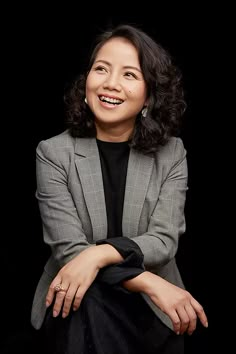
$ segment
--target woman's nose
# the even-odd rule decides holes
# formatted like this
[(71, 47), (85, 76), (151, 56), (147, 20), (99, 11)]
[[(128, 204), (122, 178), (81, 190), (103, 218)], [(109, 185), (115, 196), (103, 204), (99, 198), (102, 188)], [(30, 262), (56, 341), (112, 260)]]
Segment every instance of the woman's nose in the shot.
[(110, 75), (106, 77), (106, 79), (103, 84), (103, 86), (105, 89), (114, 90), (120, 91), (121, 90), (121, 86), (120, 81), (118, 75), (114, 74), (110, 74)]

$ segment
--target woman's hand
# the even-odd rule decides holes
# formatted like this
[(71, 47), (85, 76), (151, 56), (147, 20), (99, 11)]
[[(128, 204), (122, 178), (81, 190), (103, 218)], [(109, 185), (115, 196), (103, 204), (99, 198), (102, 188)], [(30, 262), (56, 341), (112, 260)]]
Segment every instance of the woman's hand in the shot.
[(207, 317), (202, 306), (198, 302), (189, 292), (177, 286), (150, 272), (143, 272), (142, 274), (128, 281), (124, 282), (124, 285), (128, 290), (142, 292), (146, 293), (157, 306), (165, 313), (169, 316), (173, 324), (174, 331), (178, 334), (182, 334), (186, 332), (190, 335), (193, 333), (196, 328), (198, 317), (204, 327), (208, 327)]
[(46, 298), (46, 307), (50, 306), (55, 298), (53, 309), (53, 316), (56, 317), (62, 311), (62, 317), (65, 318), (69, 313), (72, 305), (74, 311), (78, 309), (83, 298), (87, 290), (93, 282), (97, 275), (100, 269), (107, 265), (120, 262), (122, 258), (115, 248), (109, 245), (101, 245), (97, 246), (92, 246), (86, 249), (60, 269), (60, 270), (50, 285)]

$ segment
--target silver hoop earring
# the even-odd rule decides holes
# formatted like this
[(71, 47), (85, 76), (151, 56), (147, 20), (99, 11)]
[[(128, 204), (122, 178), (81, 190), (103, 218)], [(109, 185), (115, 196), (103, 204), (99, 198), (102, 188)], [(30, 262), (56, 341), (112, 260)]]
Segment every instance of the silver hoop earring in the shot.
[(88, 103), (87, 100), (86, 96), (84, 99), (84, 100), (86, 104)]
[(145, 118), (147, 115), (147, 111), (148, 111), (147, 107), (144, 107), (141, 112), (142, 116)]

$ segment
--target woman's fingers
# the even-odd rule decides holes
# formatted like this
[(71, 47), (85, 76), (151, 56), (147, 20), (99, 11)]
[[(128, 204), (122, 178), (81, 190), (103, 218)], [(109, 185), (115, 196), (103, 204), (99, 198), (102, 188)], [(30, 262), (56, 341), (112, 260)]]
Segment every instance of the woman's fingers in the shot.
[(197, 324), (197, 322), (198, 318), (205, 327), (208, 327), (208, 324), (207, 317), (204, 311), (202, 306), (192, 297), (191, 297), (189, 302), (185, 303), (185, 305), (179, 306), (176, 311), (180, 320), (180, 334), (187, 333), (190, 335), (195, 331)]
[(62, 316), (63, 318), (67, 317), (71, 309), (72, 303), (73, 303), (74, 295), (76, 291), (77, 287), (70, 284), (63, 300), (62, 307)]
[(62, 284), (61, 283), (61, 279), (60, 277), (56, 277), (52, 282), (50, 285), (48, 292), (46, 296), (46, 305), (47, 307), (51, 305), (54, 299), (56, 293), (59, 292), (60, 289), (62, 293), (66, 288), (63, 288)]
[(54, 298), (54, 294), (55, 292), (54, 288), (50, 285), (50, 287), (46, 296), (46, 307), (49, 307), (52, 303)]
[(177, 313), (180, 319), (180, 334), (182, 334), (186, 332), (188, 328), (190, 323), (190, 319), (188, 313), (186, 311), (184, 306), (182, 306), (177, 309)]
[(201, 306), (197, 300), (192, 297), (190, 301), (191, 304), (199, 319), (204, 327), (208, 327), (208, 322), (207, 317), (202, 306)]
[[(178, 309), (174, 309), (173, 311), (169, 311), (165, 313), (170, 317), (173, 325), (173, 330), (174, 330), (176, 334), (182, 334), (187, 333), (190, 335), (194, 332), (197, 326), (197, 319), (198, 317), (196, 311), (190, 303), (184, 306), (179, 306)], [(204, 321), (207, 321), (206, 316), (202, 316), (204, 317)], [(199, 309), (200, 313), (202, 314), (201, 310)], [(203, 324), (207, 322), (202, 322)]]
[(62, 316), (63, 318), (67, 317), (70, 311), (72, 306), (73, 306), (73, 310), (76, 311), (79, 307), (86, 291), (87, 291), (87, 287), (83, 286), (74, 286), (70, 285), (67, 291), (61, 291), (56, 294), (53, 309), (53, 316), (56, 317), (61, 311), (62, 309)]
[(66, 292), (64, 291), (60, 291), (59, 293), (58, 291), (55, 297), (55, 300), (53, 308), (53, 317), (57, 317), (61, 311), (64, 301), (65, 295), (66, 297)]
[(198, 318), (205, 327), (208, 327), (208, 324), (207, 317), (204, 311), (202, 306), (192, 297), (191, 297), (190, 301), (183, 306), (179, 307), (177, 311), (181, 324), (180, 334), (187, 333), (190, 335), (195, 331), (197, 324), (197, 322)]
[(170, 318), (172, 322), (173, 326), (173, 329), (175, 333), (179, 335), (180, 333), (181, 326), (181, 322), (177, 312), (175, 311), (177, 310), (174, 310), (170, 311), (166, 312), (166, 313)]
[(78, 309), (85, 293), (89, 287), (84, 285), (79, 286), (76, 284), (64, 285), (63, 287), (62, 283), (57, 283), (56, 278), (51, 284), (48, 291), (46, 298), (46, 307), (50, 306), (54, 299), (53, 310), (53, 317), (57, 317), (62, 310), (62, 316), (63, 318), (67, 317), (70, 311), (72, 306), (74, 311)]
[(64, 301), (66, 295), (69, 287), (69, 284), (63, 284), (63, 283), (60, 276), (56, 277), (55, 278), (50, 285), (48, 292), (46, 296), (46, 305), (47, 307), (51, 305), (54, 300), (53, 309), (53, 316), (56, 317), (61, 311)]
[(79, 307), (82, 300), (86, 291), (87, 291), (87, 287), (80, 285), (82, 286), (73, 286), (71, 285), (68, 290), (65, 296), (64, 301), (63, 311), (62, 316), (63, 318), (67, 316), (69, 313), (71, 309), (71, 306), (73, 306), (73, 310), (76, 311)]
[(85, 294), (88, 289), (88, 286), (83, 286), (81, 285), (78, 289), (75, 295), (73, 303), (73, 310), (76, 311), (78, 309)]
[(187, 315), (188, 313), (189, 320), (189, 324), (187, 329), (186, 330), (189, 335), (191, 335), (194, 331), (196, 329), (197, 323), (197, 315), (192, 306), (190, 305), (192, 304), (186, 304), (185, 308)]

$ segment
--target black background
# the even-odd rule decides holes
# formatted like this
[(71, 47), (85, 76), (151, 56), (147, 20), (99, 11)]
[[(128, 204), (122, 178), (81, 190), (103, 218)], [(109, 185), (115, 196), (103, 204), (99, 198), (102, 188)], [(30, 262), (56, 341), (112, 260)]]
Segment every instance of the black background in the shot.
[(2, 109), (2, 151), (1, 155), (2, 169), (2, 205), (4, 212), (2, 219), (3, 264), (2, 269), (2, 280), (4, 300), (2, 321), (4, 328), (5, 353), (37, 353), (34, 338), (30, 325), (30, 310), (34, 291), (49, 251), (43, 244), (40, 220), (35, 195), (35, 150), (39, 141), (61, 132), (64, 128), (63, 95), (65, 86), (83, 67), (94, 36), (108, 25), (127, 22), (141, 27), (168, 49), (183, 73), (188, 106), (182, 136), (188, 154), (189, 174), (189, 188), (186, 207), (187, 231), (181, 240), (178, 255), (178, 263), (187, 288), (204, 307), (209, 319), (209, 329), (204, 329), (199, 323), (197, 330), (187, 341), (186, 354), (197, 353), (209, 353), (213, 344), (210, 340), (210, 334), (213, 327), (213, 306), (210, 302), (210, 291), (213, 276), (211, 265), (214, 258), (214, 245), (220, 232), (216, 222), (218, 215), (218, 206), (212, 182), (213, 171), (220, 155), (220, 150), (216, 154), (217, 135), (214, 129), (218, 118), (213, 109), (216, 104), (214, 77), (215, 59), (217, 55), (216, 36), (218, 36), (218, 15), (215, 8), (208, 12), (205, 8), (172, 6), (158, 7), (155, 11), (152, 5), (127, 7), (118, 3), (91, 5), (86, 9), (58, 6), (54, 10), (46, 7), (13, 6), (1, 14), (5, 20), (2, 30), (3, 35), (2, 48), (2, 78), (5, 78)]

